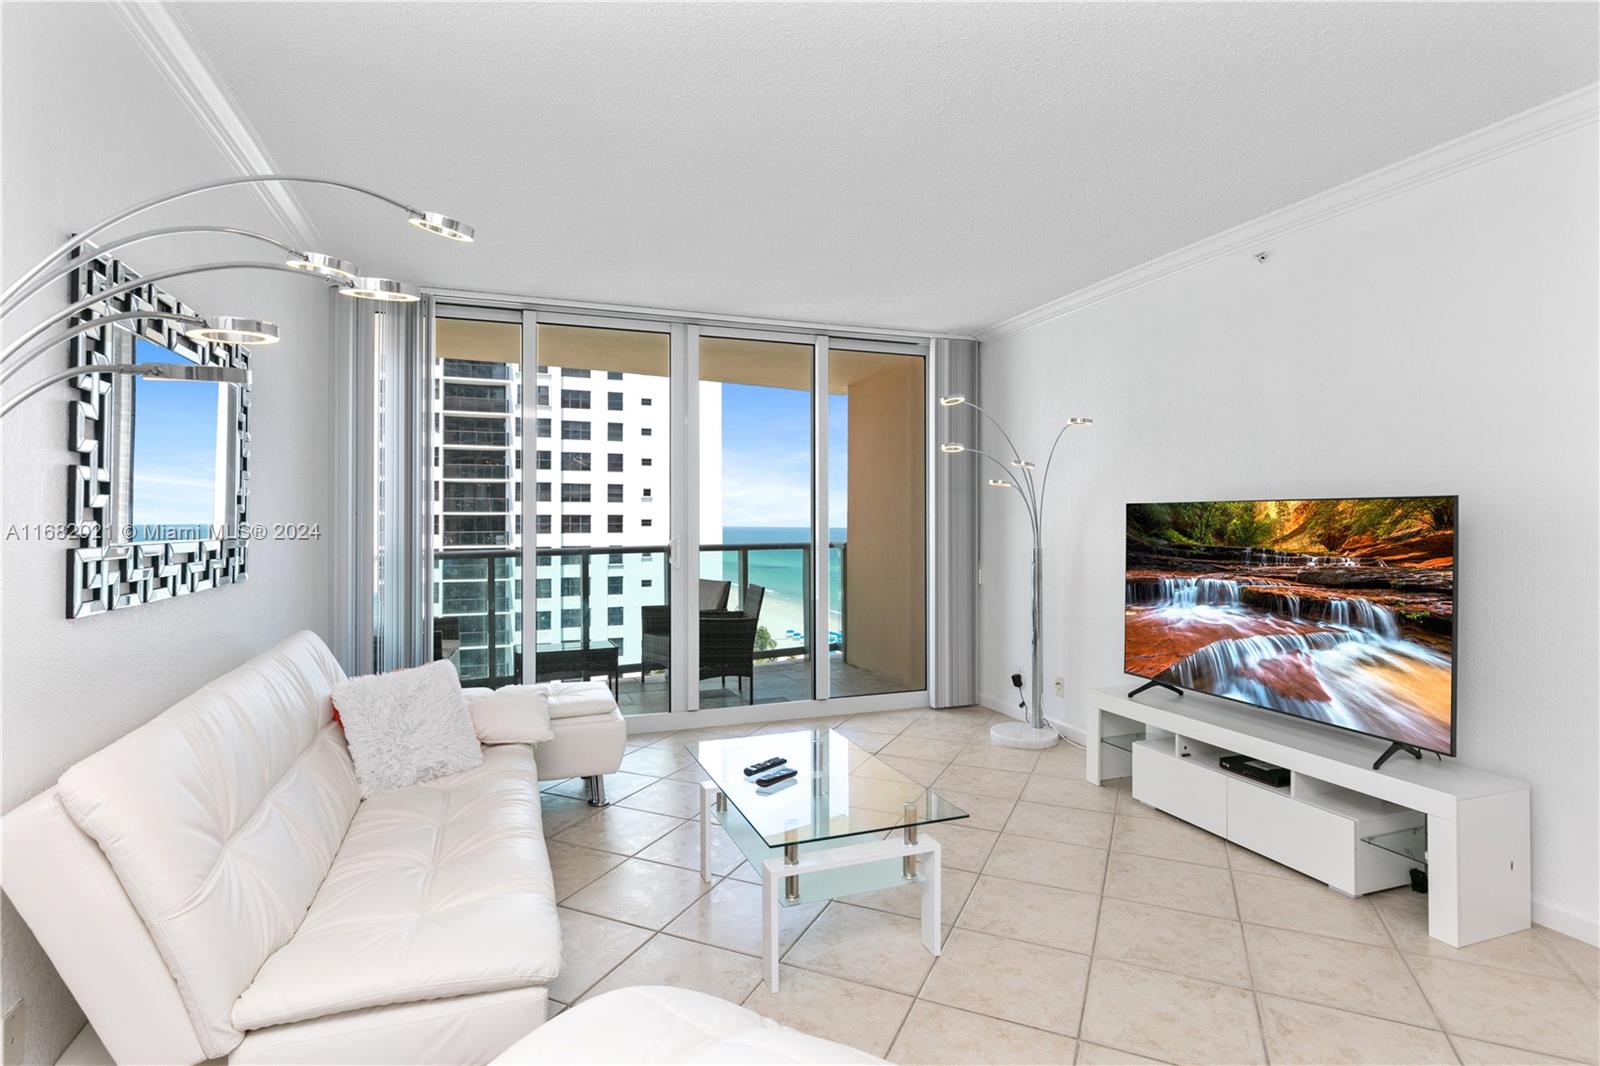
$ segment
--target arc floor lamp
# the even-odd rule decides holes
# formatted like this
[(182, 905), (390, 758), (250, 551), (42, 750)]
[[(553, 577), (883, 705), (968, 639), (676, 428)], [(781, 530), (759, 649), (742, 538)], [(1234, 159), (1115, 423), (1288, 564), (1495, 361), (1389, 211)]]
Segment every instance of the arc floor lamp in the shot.
[[(173, 226), (118, 237), (94, 250), (99, 255), (140, 242), (176, 235), (205, 233), (235, 236), (271, 245), (289, 254), (284, 261), (226, 261), (174, 268), (103, 289), (42, 318), (0, 350), (0, 385), (6, 384), (33, 359), (75, 335), (118, 321), (163, 320), (181, 323), (188, 338), (201, 343), (270, 344), (280, 339), (277, 325), (250, 317), (202, 317), (147, 311), (94, 315), (109, 299), (144, 284), (168, 278), (229, 270), (277, 270), (336, 284), (341, 295), (384, 302), (416, 302), (420, 297), (416, 287), (388, 278), (364, 275), (352, 262), (325, 253), (301, 251), (268, 235), (227, 226)], [(191, 186), (147, 200), (100, 220), (47, 255), (0, 293), (0, 322), (12, 315), (30, 298), (77, 268), (71, 252), (103, 233), (142, 212), (202, 193), (234, 186), (291, 183), (332, 186), (375, 199), (406, 212), (408, 224), (428, 233), (458, 242), (474, 241), (474, 228), (442, 213), (425, 211), (365, 187), (332, 179), (301, 175), (259, 174), (240, 176)], [(101, 374), (248, 384), (250, 371), (237, 367), (152, 363), (81, 366), (48, 375), (5, 393), (0, 403), (0, 418), (53, 384), (88, 374)], [(36, 340), (61, 321), (70, 323), (66, 330)]]
[(967, 406), (978, 412), (1001, 434), (1011, 451), (1011, 459), (1005, 462), (986, 452), (955, 441), (941, 444), (941, 451), (948, 455), (973, 454), (989, 461), (999, 468), (1001, 476), (987, 480), (990, 487), (1014, 489), (1022, 500), (1028, 516), (1032, 542), (1030, 623), (1031, 627), (1031, 695), (1025, 706), (1026, 716), (1023, 721), (999, 723), (990, 728), (991, 744), (1028, 749), (1042, 749), (1054, 746), (1060, 738), (1055, 729), (1046, 724), (1042, 706), (1043, 684), (1042, 650), (1040, 641), (1042, 626), (1042, 516), (1046, 490), (1055, 454), (1063, 437), (1069, 429), (1093, 425), (1092, 418), (1070, 417), (1056, 434), (1042, 472), (1036, 481), (1037, 464), (1021, 457), (1008, 433), (991, 415), (961, 394), (940, 397), (940, 404), (946, 407)]

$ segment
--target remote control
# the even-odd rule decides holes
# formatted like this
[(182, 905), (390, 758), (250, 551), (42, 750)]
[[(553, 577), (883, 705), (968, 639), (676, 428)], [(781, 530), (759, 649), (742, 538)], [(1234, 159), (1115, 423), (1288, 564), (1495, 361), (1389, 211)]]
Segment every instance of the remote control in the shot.
[(758, 762), (745, 768), (743, 772), (746, 777), (751, 777), (786, 763), (786, 759), (782, 757), (773, 757)]
[(764, 773), (754, 779), (757, 785), (764, 788), (796, 776), (798, 772), (790, 766)]

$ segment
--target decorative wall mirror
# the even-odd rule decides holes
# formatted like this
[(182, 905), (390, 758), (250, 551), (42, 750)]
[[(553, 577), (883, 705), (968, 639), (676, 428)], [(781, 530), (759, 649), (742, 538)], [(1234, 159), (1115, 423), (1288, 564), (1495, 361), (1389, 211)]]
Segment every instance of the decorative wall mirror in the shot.
[[(246, 579), (246, 510), (249, 482), (249, 387), (213, 382), (87, 375), (73, 380), (77, 394), (70, 404), (69, 442), (79, 461), (69, 469), (67, 523), (77, 545), (68, 551), (66, 614), (72, 618), (224, 586)], [(190, 341), (176, 322), (150, 319), (112, 323), (79, 335), (70, 341), (71, 364), (177, 362), (249, 368), (249, 351), (239, 345)], [(72, 273), (73, 302), (139, 276), (114, 259), (104, 256), (87, 259)], [(185, 315), (197, 314), (156, 285), (146, 283), (108, 301), (103, 314), (149, 311)]]

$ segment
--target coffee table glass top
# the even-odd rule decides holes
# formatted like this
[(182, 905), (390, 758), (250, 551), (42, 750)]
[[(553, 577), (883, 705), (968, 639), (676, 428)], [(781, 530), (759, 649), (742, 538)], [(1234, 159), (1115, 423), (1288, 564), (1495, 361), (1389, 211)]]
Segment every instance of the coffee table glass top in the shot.
[[(715, 785), (769, 847), (829, 840), (969, 817), (967, 812), (851, 742), (836, 731), (823, 728), (705, 741), (686, 746)], [(775, 756), (783, 756), (798, 775), (763, 790), (742, 773), (745, 767)]]

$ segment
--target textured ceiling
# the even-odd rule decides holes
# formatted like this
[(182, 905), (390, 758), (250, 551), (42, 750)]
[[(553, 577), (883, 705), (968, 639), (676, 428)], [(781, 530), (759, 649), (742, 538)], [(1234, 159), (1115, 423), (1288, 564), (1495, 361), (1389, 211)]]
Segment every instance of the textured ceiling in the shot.
[(357, 180), (476, 224), (480, 242), (465, 248), (421, 237), (365, 203), (314, 189), (301, 194), (330, 247), (372, 270), (432, 284), (608, 302), (891, 327), (969, 332), (1597, 80), (1595, 4), (1505, 4), (627, 5), (180, 3), (179, 16), (279, 168)]

